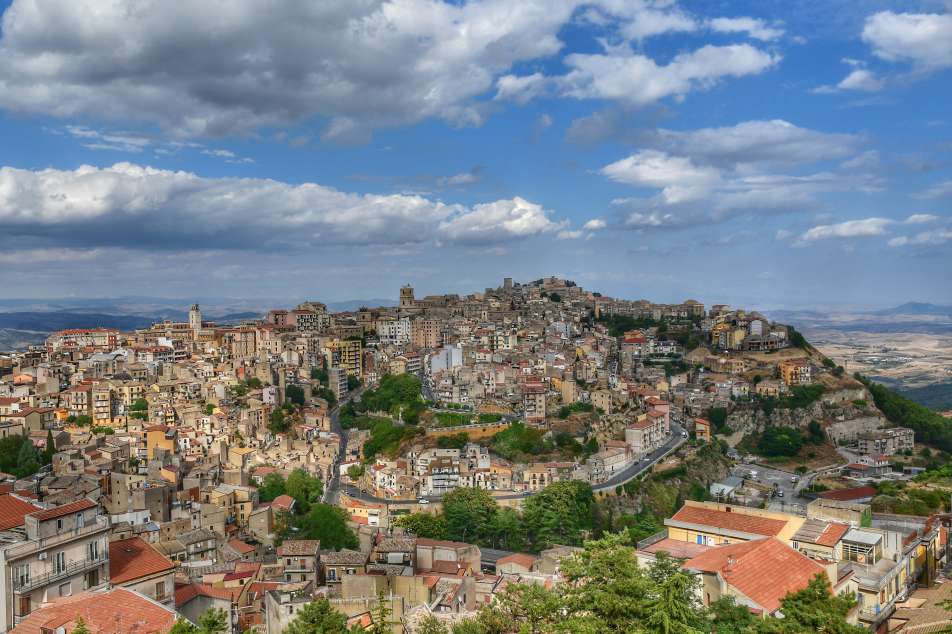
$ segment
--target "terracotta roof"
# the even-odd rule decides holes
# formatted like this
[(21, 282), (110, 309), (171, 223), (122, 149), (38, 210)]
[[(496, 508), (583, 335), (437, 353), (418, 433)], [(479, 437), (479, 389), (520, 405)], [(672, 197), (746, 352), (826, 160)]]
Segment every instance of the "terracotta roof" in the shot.
[(174, 563), (141, 538), (134, 537), (127, 539), (110, 542), (109, 547), (110, 581), (114, 584), (120, 584), (171, 570), (174, 568)]
[(876, 495), (877, 489), (873, 487), (865, 486), (863, 487), (858, 487), (828, 491), (819, 494), (821, 498), (840, 501), (849, 501), (870, 498)]
[(32, 517), (40, 521), (45, 521), (62, 517), (88, 509), (96, 507), (97, 504), (85, 498), (76, 502), (40, 511), (36, 511), (29, 514)]
[(24, 523), (24, 516), (40, 509), (36, 506), (7, 493), (0, 496), (0, 530), (7, 530), (11, 528), (22, 526)]
[(276, 497), (272, 502), (272, 506), (282, 510), (289, 510), (293, 507), (295, 500), (290, 495), (283, 494)]
[[(769, 613), (775, 612), (780, 606), (780, 602), (787, 594), (804, 588), (818, 574), (825, 574), (825, 569), (817, 563), (774, 538), (768, 538), (713, 548), (686, 562), (683, 568), (721, 574), (727, 583), (761, 606)], [(783, 574), (776, 573), (783, 570)]]
[(248, 554), (255, 552), (255, 547), (248, 544), (236, 538), (237, 539), (232, 539), (227, 542), (228, 544), (233, 550), (241, 555)]
[(778, 535), (786, 525), (786, 521), (741, 513), (704, 507), (684, 505), (670, 520), (729, 530), (772, 537)]
[(503, 557), (496, 561), (497, 570), (500, 565), (508, 563), (514, 563), (530, 570), (538, 559), (537, 557), (529, 554), (521, 553), (514, 553), (514, 554)]
[(11, 631), (15, 634), (38, 634), (55, 631), (61, 628), (68, 632), (72, 631), (78, 618), (82, 618), (90, 631), (100, 634), (127, 634), (134, 631), (138, 634), (158, 634), (168, 632), (175, 622), (177, 615), (175, 611), (150, 600), (137, 593), (124, 588), (116, 588), (106, 592), (84, 592), (40, 606)]

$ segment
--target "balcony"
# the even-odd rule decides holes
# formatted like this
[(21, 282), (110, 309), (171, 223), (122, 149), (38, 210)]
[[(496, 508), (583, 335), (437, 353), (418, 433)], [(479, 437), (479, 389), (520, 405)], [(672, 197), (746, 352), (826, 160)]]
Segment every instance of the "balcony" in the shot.
[[(42, 588), (57, 582), (108, 564), (108, 557), (104, 554), (96, 559), (85, 559), (68, 562), (63, 569), (51, 571), (45, 574), (24, 579), (14, 578), (13, 583), (14, 593), (21, 594), (28, 593), (38, 588)], [(104, 583), (108, 580), (104, 578), (100, 581)]]
[(109, 530), (110, 524), (109, 516), (97, 516), (95, 520), (82, 527), (69, 530), (64, 530), (54, 535), (36, 540), (27, 540), (5, 548), (5, 557), (8, 562), (19, 558), (43, 551), (57, 545), (74, 541), (82, 537)]

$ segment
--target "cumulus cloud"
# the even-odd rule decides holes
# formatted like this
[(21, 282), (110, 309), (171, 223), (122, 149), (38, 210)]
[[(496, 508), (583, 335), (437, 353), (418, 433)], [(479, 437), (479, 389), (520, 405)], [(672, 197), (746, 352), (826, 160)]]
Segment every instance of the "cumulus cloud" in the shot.
[(584, 232), (580, 230), (562, 230), (557, 233), (556, 238), (560, 240), (564, 240), (575, 239), (581, 238), (584, 234)]
[(909, 61), (921, 70), (929, 71), (952, 67), (952, 14), (898, 13), (890, 11), (884, 11), (873, 14), (866, 19), (861, 38), (871, 46), (875, 55), (887, 61)]
[(717, 32), (728, 33), (746, 33), (752, 38), (763, 41), (769, 41), (777, 39), (784, 35), (784, 30), (780, 28), (768, 26), (763, 20), (749, 17), (744, 17), (730, 18), (722, 17), (709, 20), (709, 25), (711, 29)]
[(886, 229), (893, 221), (886, 218), (873, 217), (869, 218), (847, 221), (833, 224), (819, 225), (808, 230), (801, 235), (795, 244), (802, 245), (820, 240), (836, 238), (851, 238), (876, 236), (884, 234)]
[(827, 133), (800, 127), (782, 119), (746, 121), (730, 126), (682, 131), (659, 129), (650, 142), (670, 152), (690, 156), (692, 160), (715, 165), (768, 164), (789, 166), (815, 162), (821, 158), (830, 159), (841, 158), (854, 154), (864, 141), (860, 135), (841, 133)]
[(599, 54), (569, 54), (563, 61), (570, 71), (566, 74), (551, 79), (559, 94), (578, 99), (606, 99), (620, 102), (630, 106), (642, 106), (670, 97), (682, 97), (692, 91), (709, 87), (724, 78), (758, 74), (772, 67), (780, 61), (779, 55), (766, 52), (744, 43), (724, 46), (707, 45), (693, 51), (676, 55), (667, 65), (660, 65), (647, 56), (622, 47)]
[(594, 231), (604, 229), (607, 225), (603, 219), (599, 218), (594, 218), (589, 220), (583, 225), (583, 229), (590, 231)]
[(659, 130), (644, 137), (645, 143), (656, 147), (642, 150), (602, 168), (601, 174), (617, 182), (658, 190), (654, 196), (621, 198), (612, 202), (626, 217), (625, 226), (641, 228), (679, 227), (702, 221), (718, 221), (749, 212), (785, 213), (809, 210), (817, 206), (817, 194), (839, 191), (878, 191), (878, 178), (869, 172), (868, 161), (858, 161), (849, 169), (789, 174), (775, 172), (769, 168), (802, 166), (851, 155), (862, 147), (864, 139), (858, 135), (825, 133), (799, 127), (783, 120), (742, 122), (734, 126), (683, 131)]
[(888, 245), (891, 247), (898, 247), (924, 245), (938, 245), (943, 244), (952, 240), (952, 230), (946, 229), (941, 229), (936, 231), (922, 232), (914, 236), (900, 236), (889, 240)]
[(488, 242), (530, 237), (563, 228), (565, 223), (553, 221), (542, 207), (518, 197), (468, 207), (405, 194), (381, 195), (347, 193), (314, 183), (292, 184), (261, 178), (205, 178), (189, 172), (162, 170), (127, 162), (103, 168), (84, 166), (74, 170), (0, 168), (0, 220), (6, 238), (15, 241), (24, 236), (56, 245), (116, 246), (141, 249), (252, 248), (266, 250), (315, 247), (325, 244), (408, 244), (429, 241)]
[(0, 48), (0, 107), (15, 111), (63, 117), (86, 115), (123, 120), (144, 121), (185, 136), (227, 134), (295, 123), (318, 115), (331, 121), (324, 138), (347, 142), (366, 137), (368, 127), (416, 122), (432, 116), (462, 125), (480, 122), (484, 115), (474, 98), (492, 88), (496, 79), (517, 63), (552, 56), (563, 47), (557, 33), (572, 15), (577, 2), (538, 0), (454, 3), (425, 0), (380, 0), (303, 3), (292, 0), (224, 4), (184, 3), (173, 11), (157, 0), (120, 0), (104, 3), (94, 0), (14, 0), (5, 13)]
[(644, 150), (603, 167), (601, 173), (613, 181), (638, 186), (660, 188), (666, 202), (675, 203), (695, 199), (719, 181), (720, 175), (716, 169), (696, 165), (687, 157), (672, 156), (657, 150)]
[(439, 235), (455, 241), (467, 243), (482, 243), (496, 241), (502, 239), (523, 238), (559, 230), (566, 226), (566, 221), (554, 222), (549, 217), (549, 213), (540, 206), (518, 197), (508, 200), (502, 200), (489, 203), (474, 205), (471, 210), (456, 213), (441, 222), (438, 228)]
[(905, 224), (930, 224), (939, 220), (938, 216), (931, 214), (912, 214), (905, 220)]
[(479, 165), (468, 171), (445, 177), (441, 177), (437, 179), (437, 185), (441, 187), (462, 187), (477, 183), (482, 179), (482, 169)]
[(830, 94), (847, 91), (878, 92), (884, 88), (885, 82), (867, 69), (860, 68), (852, 71), (842, 80), (834, 86), (823, 85), (811, 90), (817, 94)]

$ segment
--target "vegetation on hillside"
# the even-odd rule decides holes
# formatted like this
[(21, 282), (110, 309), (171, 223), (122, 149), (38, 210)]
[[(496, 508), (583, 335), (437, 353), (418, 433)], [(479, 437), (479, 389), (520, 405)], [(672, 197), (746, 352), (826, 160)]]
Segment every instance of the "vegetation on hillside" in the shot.
[(916, 441), (947, 452), (952, 452), (952, 422), (935, 412), (903, 396), (883, 385), (872, 381), (864, 376), (858, 374), (854, 377), (862, 382), (873, 396), (876, 406), (890, 422), (897, 426), (914, 429)]
[(600, 514), (590, 486), (582, 481), (565, 481), (552, 484), (526, 499), (522, 513), (499, 506), (494, 498), (484, 489), (470, 488), (457, 488), (443, 498), (443, 513), (435, 515), (420, 513), (401, 516), (394, 523), (419, 536), (473, 543), (483, 547), (499, 548), (513, 551), (536, 552), (554, 545), (579, 545), (585, 539), (600, 533)]
[(418, 424), (421, 413), (427, 409), (421, 394), (421, 381), (410, 373), (401, 375), (385, 375), (375, 389), (367, 389), (361, 395), (359, 401), (349, 401), (340, 410), (340, 423), (345, 429), (355, 426), (356, 419), (362, 414), (368, 412), (384, 412), (396, 419), (401, 417), (404, 423)]

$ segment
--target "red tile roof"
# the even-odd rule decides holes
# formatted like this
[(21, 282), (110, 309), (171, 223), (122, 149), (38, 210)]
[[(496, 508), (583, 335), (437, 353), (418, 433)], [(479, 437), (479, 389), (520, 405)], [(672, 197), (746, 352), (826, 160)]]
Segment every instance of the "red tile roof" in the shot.
[(228, 541), (228, 545), (236, 552), (241, 555), (249, 554), (255, 552), (255, 547), (240, 540), (236, 538)]
[(769, 614), (780, 608), (780, 601), (789, 593), (802, 589), (818, 574), (826, 574), (822, 566), (776, 539), (768, 538), (713, 548), (686, 562), (683, 567), (687, 569), (720, 574), (727, 583), (764, 608)]
[(0, 530), (6, 530), (24, 525), (24, 516), (40, 509), (36, 506), (7, 493), (0, 496)]
[(705, 526), (746, 533), (772, 537), (778, 535), (786, 525), (786, 521), (741, 513), (704, 507), (685, 505), (671, 518), (672, 520)]
[(45, 521), (62, 517), (70, 514), (79, 512), (87, 509), (96, 507), (97, 504), (87, 498), (75, 502), (44, 510), (33, 512), (28, 515), (40, 521)]
[(272, 506), (281, 510), (288, 511), (293, 507), (295, 500), (290, 495), (283, 494), (276, 497), (272, 502)]
[(849, 524), (834, 522), (829, 522), (824, 530), (816, 540), (815, 543), (822, 546), (831, 547), (835, 546), (851, 527)]
[(697, 556), (711, 549), (713, 547), (669, 538), (665, 538), (638, 550), (638, 551), (654, 554), (661, 552), (665, 552), (676, 559), (689, 559)]
[(110, 581), (114, 584), (120, 584), (147, 577), (174, 569), (174, 563), (141, 538), (134, 537), (127, 539), (114, 541), (109, 544)]
[(72, 631), (77, 620), (81, 617), (89, 629), (97, 634), (127, 634), (134, 631), (138, 634), (164, 634), (172, 628), (177, 616), (174, 611), (150, 600), (137, 593), (124, 588), (116, 588), (106, 592), (83, 592), (73, 596), (55, 600), (51, 603), (40, 606), (12, 630), (13, 634), (40, 634), (62, 628), (68, 632)]
[(513, 554), (500, 558), (496, 563), (497, 570), (500, 565), (508, 563), (513, 563), (521, 566), (530, 571), (538, 559), (536, 556), (523, 553), (513, 553)]
[(819, 494), (821, 498), (839, 501), (849, 501), (870, 498), (876, 495), (878, 489), (868, 486), (856, 487), (852, 488), (827, 491)]

